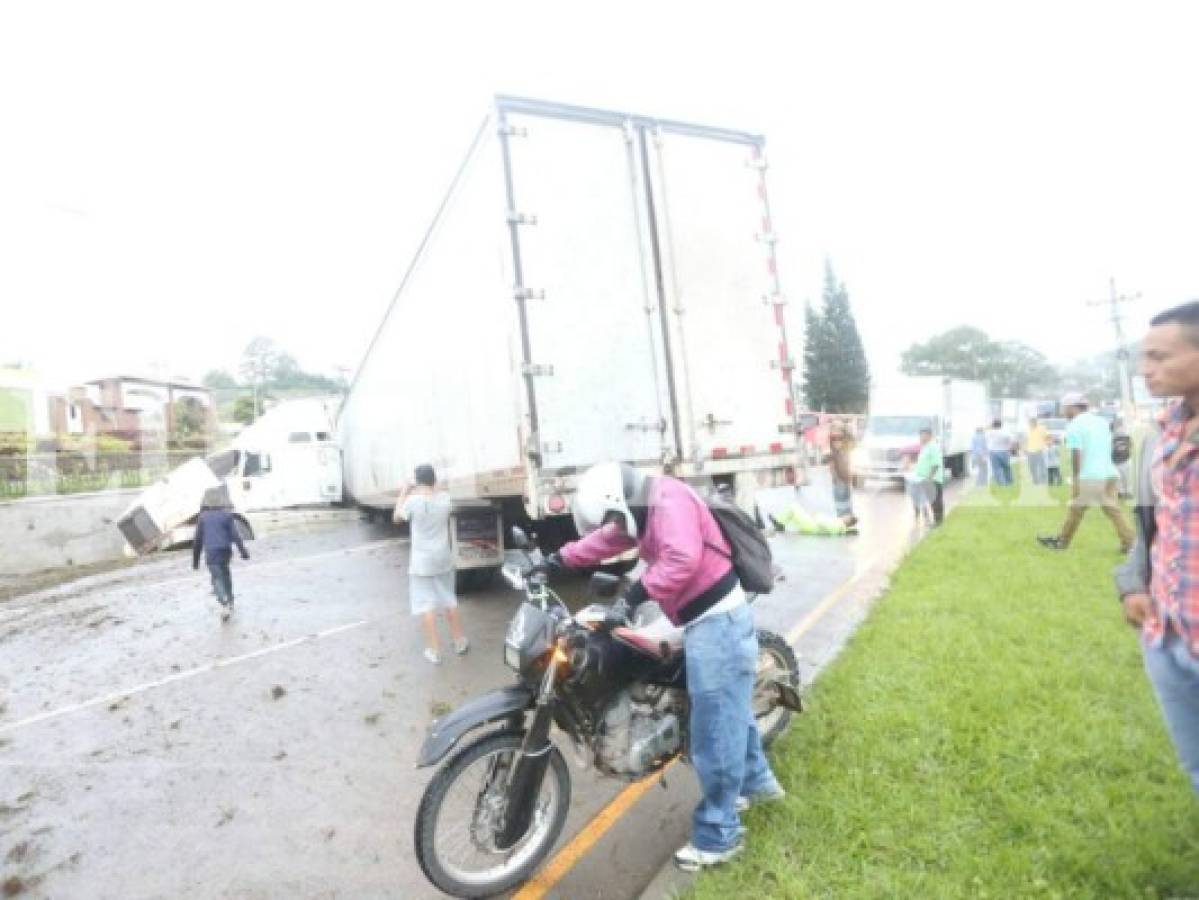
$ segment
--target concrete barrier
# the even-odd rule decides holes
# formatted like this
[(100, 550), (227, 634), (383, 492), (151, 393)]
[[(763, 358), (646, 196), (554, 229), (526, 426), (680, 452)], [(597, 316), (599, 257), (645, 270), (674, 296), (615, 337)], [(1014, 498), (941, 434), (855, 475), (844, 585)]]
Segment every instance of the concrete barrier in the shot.
[[(118, 518), (141, 493), (142, 489), (30, 498), (0, 504), (0, 577), (25, 575), (46, 570), (118, 560), (125, 555), (125, 542), (115, 523)], [(316, 527), (357, 519), (358, 513), (350, 508), (320, 508), (258, 511), (247, 514), (256, 537), (307, 527)]]
[(115, 525), (116, 520), (140, 493), (140, 489), (22, 499), (0, 504), (0, 575), (22, 575), (48, 569), (96, 563), (121, 558), (125, 542)]

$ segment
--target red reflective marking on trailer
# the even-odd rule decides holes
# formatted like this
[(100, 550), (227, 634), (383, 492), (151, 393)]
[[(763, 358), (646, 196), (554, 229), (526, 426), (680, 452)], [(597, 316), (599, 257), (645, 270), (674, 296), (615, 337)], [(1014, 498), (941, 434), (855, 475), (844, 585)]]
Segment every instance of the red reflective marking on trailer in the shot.
[(786, 413), (789, 417), (793, 415), (794, 405), (792, 399), (785, 399), (785, 407)]
[(782, 305), (775, 305), (774, 309), (774, 313), (776, 324), (780, 327), (784, 327), (784, 317)]
[(739, 452), (743, 455), (752, 455), (755, 451), (755, 445), (742, 445)]
[(770, 453), (780, 453), (784, 452), (784, 447), (782, 443), (778, 442), (770, 443)]
[(721, 447), (716, 447), (712, 449), (712, 457), (715, 459), (727, 457), (728, 453), (727, 448)]

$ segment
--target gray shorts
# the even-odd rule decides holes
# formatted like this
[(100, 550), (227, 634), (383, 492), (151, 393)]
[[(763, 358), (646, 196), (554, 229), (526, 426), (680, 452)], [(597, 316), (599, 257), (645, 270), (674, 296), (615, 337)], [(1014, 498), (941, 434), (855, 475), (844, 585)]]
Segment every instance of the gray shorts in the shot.
[(409, 596), (412, 615), (420, 615), (441, 609), (451, 609), (457, 606), (455, 591), (455, 573), (451, 571), (443, 574), (429, 576), (409, 575), (410, 585)]

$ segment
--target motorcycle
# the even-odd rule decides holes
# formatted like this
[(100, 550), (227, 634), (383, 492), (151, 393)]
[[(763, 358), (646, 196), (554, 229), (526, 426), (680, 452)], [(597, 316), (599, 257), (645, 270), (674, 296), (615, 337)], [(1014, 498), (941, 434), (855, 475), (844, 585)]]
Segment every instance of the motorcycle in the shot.
[[(595, 602), (574, 614), (549, 586), (529, 537), (514, 527), (513, 543), (523, 554), (525, 565), (504, 566), (503, 577), (526, 597), (507, 628), (503, 662), (517, 674), (516, 683), (476, 698), (431, 725), (418, 757), (418, 768), (441, 763), (465, 735), (481, 727), (487, 730), (449, 756), (425, 790), (415, 819), (415, 854), (425, 876), (442, 891), (456, 897), (488, 897), (508, 890), (526, 880), (550, 853), (565, 823), (571, 794), (571, 775), (559, 747), (549, 737), (554, 725), (572, 742), (581, 765), (615, 778), (636, 782), (687, 754), (689, 712), (682, 628), (675, 628), (653, 602), (641, 604), (631, 620), (622, 598), (610, 606)], [(758, 630), (759, 658), (753, 693), (753, 710), (764, 745), (784, 731), (793, 713), (801, 711), (798, 664), (794, 652), (780, 635)], [(598, 572), (590, 577), (589, 599), (614, 600), (624, 580)]]

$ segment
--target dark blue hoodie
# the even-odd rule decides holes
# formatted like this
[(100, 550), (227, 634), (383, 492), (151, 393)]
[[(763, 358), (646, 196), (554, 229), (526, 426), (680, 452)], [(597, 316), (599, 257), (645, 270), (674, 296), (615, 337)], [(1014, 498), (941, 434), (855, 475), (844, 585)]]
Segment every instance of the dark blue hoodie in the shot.
[(201, 550), (205, 552), (206, 561), (230, 553), (232, 545), (236, 545), (242, 557), (249, 558), (237, 529), (235, 519), (228, 509), (220, 508), (205, 508), (200, 513), (195, 529), (195, 537), (193, 543), (193, 566), (198, 567)]

